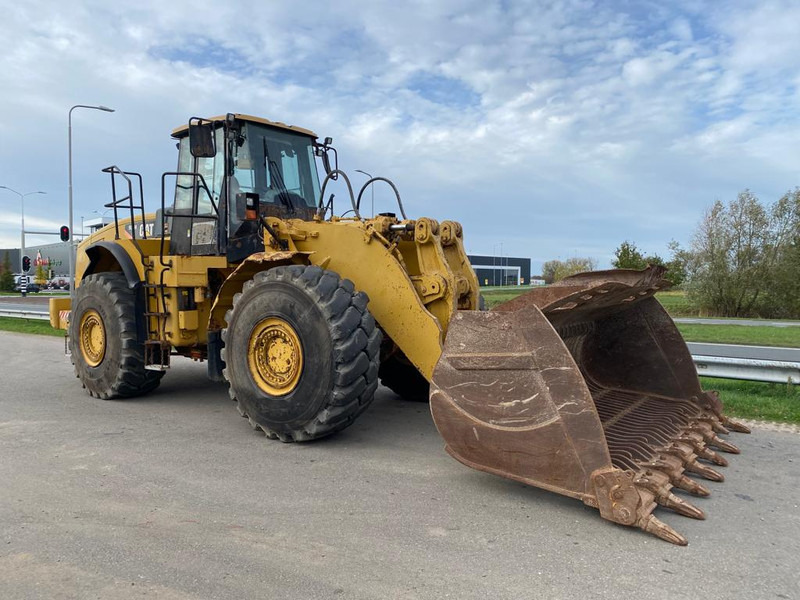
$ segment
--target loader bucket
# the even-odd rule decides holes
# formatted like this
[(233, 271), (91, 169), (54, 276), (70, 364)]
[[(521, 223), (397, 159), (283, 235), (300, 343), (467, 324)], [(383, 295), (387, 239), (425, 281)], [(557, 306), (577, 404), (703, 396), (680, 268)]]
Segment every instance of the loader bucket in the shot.
[(529, 292), (488, 312), (458, 311), (451, 320), (442, 355), (433, 373), (430, 401), (434, 421), (446, 444), (446, 451), (465, 465), (575, 498), (599, 509), (602, 517), (621, 524), (637, 526), (672, 543), (684, 545), (688, 540), (652, 515), (657, 504), (687, 516), (704, 519), (703, 512), (673, 493), (673, 487), (703, 497), (710, 492), (688, 474), (722, 482), (724, 476), (708, 463), (723, 467), (728, 462), (716, 451), (739, 453), (736, 447), (719, 437), (732, 429), (747, 433), (747, 428), (724, 417), (716, 392), (702, 392), (690, 353), (673, 322), (652, 294), (668, 285), (659, 266), (640, 271), (620, 270), (588, 273), (568, 278), (555, 285)]

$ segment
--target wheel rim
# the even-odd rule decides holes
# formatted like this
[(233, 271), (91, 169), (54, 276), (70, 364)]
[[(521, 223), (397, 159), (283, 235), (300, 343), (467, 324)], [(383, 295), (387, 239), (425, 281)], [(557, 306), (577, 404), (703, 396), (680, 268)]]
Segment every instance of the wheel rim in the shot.
[(288, 394), (296, 388), (301, 376), (303, 364), (303, 352), (300, 340), (293, 327), (282, 319), (271, 316), (257, 323), (250, 336), (248, 347), (248, 365), (254, 381), (261, 390), (273, 396), (280, 396)]
[(84, 313), (81, 319), (79, 330), (80, 336), (80, 347), (81, 353), (86, 363), (92, 367), (96, 367), (103, 361), (106, 348), (106, 338), (104, 325), (101, 317), (96, 310), (90, 309)]

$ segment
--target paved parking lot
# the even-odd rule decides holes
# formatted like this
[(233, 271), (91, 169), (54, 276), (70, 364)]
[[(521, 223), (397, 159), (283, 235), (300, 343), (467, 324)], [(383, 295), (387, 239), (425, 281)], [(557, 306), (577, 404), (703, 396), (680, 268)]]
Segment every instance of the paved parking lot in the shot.
[(743, 450), (724, 471), (728, 481), (711, 485), (713, 497), (694, 501), (710, 515), (707, 521), (695, 521), (660, 511), (658, 516), (689, 537), (689, 547), (675, 547), (638, 531), (607, 523), (582, 503), (465, 468), (446, 455), (425, 405), (402, 402), (381, 388), (375, 402), (354, 426), (333, 438), (306, 445), (273, 443), (250, 429), (228, 400), (224, 387), (204, 380), (204, 365), (179, 359), (156, 392), (142, 399), (108, 402), (87, 397), (73, 376), (60, 339), (0, 333), (0, 599), (59, 598), (467, 598), (797, 598), (800, 567), (800, 434), (763, 430), (733, 439)]

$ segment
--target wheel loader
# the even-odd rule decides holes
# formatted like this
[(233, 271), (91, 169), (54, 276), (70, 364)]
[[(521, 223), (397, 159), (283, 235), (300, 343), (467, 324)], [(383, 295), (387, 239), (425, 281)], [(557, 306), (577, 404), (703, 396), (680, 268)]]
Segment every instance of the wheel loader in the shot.
[[(206, 361), (209, 379), (228, 382), (230, 396), (253, 427), (282, 442), (306, 442), (347, 428), (370, 404), (380, 380), (404, 398), (427, 400), (448, 453), (465, 465), (581, 500), (612, 522), (640, 528), (677, 545), (688, 540), (653, 515), (658, 505), (696, 519), (705, 517), (682, 493), (706, 497), (710, 491), (694, 478), (722, 481), (724, 476), (712, 466), (727, 464), (720, 452), (739, 452), (724, 436), (748, 428), (725, 417), (717, 393), (702, 391), (686, 344), (653, 294), (666, 287), (662, 267), (583, 273), (531, 291), (490, 311), (481, 310), (478, 282), (465, 252), (460, 223), (407, 216), (395, 184), (382, 177), (371, 178), (355, 194), (329, 137), (322, 141), (309, 130), (240, 113), (207, 119), (194, 118), (171, 133), (178, 146), (178, 168), (161, 176), (161, 206), (153, 213), (145, 213), (141, 175), (112, 166), (104, 169), (111, 179), (114, 222), (84, 240), (77, 249), (74, 299), (51, 299), (51, 324), (67, 330), (67, 346), (77, 377), (90, 395), (105, 399), (134, 397), (155, 390), (175, 355)], [(387, 184), (396, 196), (397, 211), (365, 216), (360, 203), (366, 188)], [(339, 207), (325, 191), (334, 179), (344, 183), (350, 197)], [(324, 177), (321, 184), (316, 163), (323, 165)]]

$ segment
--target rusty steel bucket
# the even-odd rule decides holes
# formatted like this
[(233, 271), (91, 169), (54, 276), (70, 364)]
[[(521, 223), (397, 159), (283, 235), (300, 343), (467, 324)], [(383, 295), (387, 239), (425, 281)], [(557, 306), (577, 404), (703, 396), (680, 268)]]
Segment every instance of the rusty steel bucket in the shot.
[(702, 391), (689, 350), (673, 322), (653, 295), (670, 284), (662, 279), (663, 267), (650, 267), (642, 271), (616, 270), (578, 274), (549, 287), (533, 290), (488, 312), (458, 311), (451, 320), (442, 355), (433, 373), (430, 402), (434, 422), (446, 443), (447, 452), (465, 465), (582, 500), (585, 504), (598, 508), (602, 517), (621, 524), (638, 527), (672, 543), (686, 545), (687, 539), (652, 515), (657, 504), (693, 518), (705, 518), (704, 512), (673, 493), (673, 488), (704, 497), (710, 492), (688, 474), (719, 482), (724, 476), (710, 465), (724, 466), (728, 463), (717, 451), (738, 453), (738, 448), (719, 437), (731, 431), (750, 432), (746, 427), (725, 417), (717, 393)]

